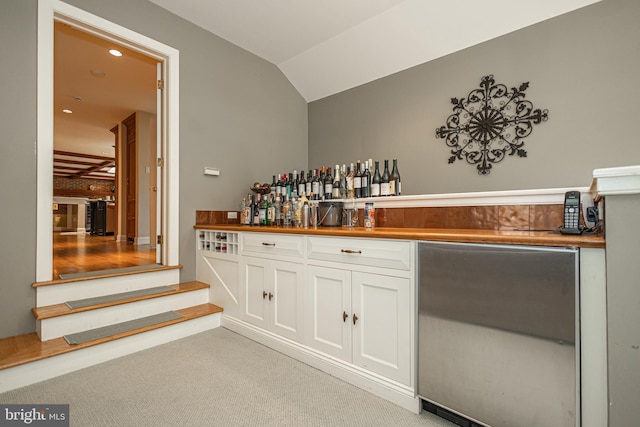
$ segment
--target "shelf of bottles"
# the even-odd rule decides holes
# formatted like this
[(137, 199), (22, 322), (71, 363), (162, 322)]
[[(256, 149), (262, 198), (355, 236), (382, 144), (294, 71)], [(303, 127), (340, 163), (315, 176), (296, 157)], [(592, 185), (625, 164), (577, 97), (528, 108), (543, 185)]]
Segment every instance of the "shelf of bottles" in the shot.
[(197, 247), (199, 250), (213, 252), (231, 254), (236, 256), (239, 252), (239, 237), (238, 233), (230, 232), (224, 232), (213, 230), (197, 230), (198, 235), (197, 242)]

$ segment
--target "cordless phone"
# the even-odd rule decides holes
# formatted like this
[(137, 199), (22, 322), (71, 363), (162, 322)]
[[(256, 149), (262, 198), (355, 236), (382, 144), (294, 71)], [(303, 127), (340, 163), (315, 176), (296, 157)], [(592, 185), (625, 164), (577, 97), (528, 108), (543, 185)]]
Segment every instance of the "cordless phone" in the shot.
[(570, 191), (565, 193), (564, 208), (564, 223), (560, 230), (561, 234), (582, 234), (582, 229), (580, 226), (580, 191)]

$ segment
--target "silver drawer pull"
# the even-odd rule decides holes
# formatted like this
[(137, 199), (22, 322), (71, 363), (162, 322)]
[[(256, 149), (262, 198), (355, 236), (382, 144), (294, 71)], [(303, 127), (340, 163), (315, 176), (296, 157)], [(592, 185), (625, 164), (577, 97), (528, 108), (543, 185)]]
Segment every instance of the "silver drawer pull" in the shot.
[(274, 243), (262, 242), (262, 245), (265, 246), (275, 246), (276, 244)]
[(355, 250), (345, 249), (341, 249), (342, 254), (343, 253), (356, 254), (360, 254), (363, 252), (360, 250)]

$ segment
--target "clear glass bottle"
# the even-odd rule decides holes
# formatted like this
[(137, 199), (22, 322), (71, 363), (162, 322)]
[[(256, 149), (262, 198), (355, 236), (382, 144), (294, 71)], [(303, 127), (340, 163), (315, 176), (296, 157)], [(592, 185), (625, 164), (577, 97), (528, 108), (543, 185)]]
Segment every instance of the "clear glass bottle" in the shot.
[(388, 164), (389, 166), (389, 161), (385, 159), (385, 165), (380, 184), (380, 195), (383, 196), (390, 196), (390, 176), (389, 169)]
[[(240, 224), (243, 225), (245, 224), (246, 218), (246, 209), (245, 211), (246, 205), (246, 199), (247, 198), (243, 197), (240, 206), (240, 211), (239, 209), (240, 215)], [(275, 175), (274, 178), (275, 180)]]
[(293, 208), (292, 204), (287, 195), (285, 195), (285, 200), (282, 206), (283, 226), (285, 227), (289, 227), (292, 225), (293, 213)]
[(274, 210), (274, 222), (275, 226), (282, 226), (282, 205), (280, 201), (280, 197), (278, 195), (274, 200), (273, 204)]
[(393, 158), (393, 168), (390, 176), (390, 180), (389, 191), (391, 196), (397, 196), (401, 195), (401, 180), (397, 165), (397, 159)]

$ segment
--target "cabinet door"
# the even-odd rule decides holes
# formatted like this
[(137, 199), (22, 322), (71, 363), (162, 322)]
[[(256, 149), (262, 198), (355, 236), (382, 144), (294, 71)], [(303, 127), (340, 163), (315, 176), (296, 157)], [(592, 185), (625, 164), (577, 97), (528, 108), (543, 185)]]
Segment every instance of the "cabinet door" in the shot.
[(266, 281), (268, 276), (267, 273), (268, 261), (261, 258), (243, 257), (242, 262), (242, 273), (244, 300), (243, 316), (245, 320), (257, 326), (268, 328), (269, 317), (267, 301), (268, 301), (268, 294)]
[(277, 261), (271, 261), (271, 267), (269, 271), (271, 278), (271, 284), (268, 297), (269, 310), (271, 311), (271, 327), (273, 332), (293, 340), (300, 342), (303, 336), (303, 314), (302, 310), (303, 306), (304, 283), (303, 265), (298, 263)]
[(237, 259), (226, 259), (208, 254), (204, 251), (199, 251), (196, 267), (196, 280), (206, 283), (210, 285), (210, 302), (223, 308), (225, 316), (240, 317), (241, 285), (239, 278), (239, 265)]
[(308, 266), (308, 270), (305, 321), (307, 328), (307, 344), (312, 347), (327, 354), (351, 362), (351, 333), (352, 329), (351, 296), (351, 271), (314, 266)]
[(410, 296), (411, 284), (410, 279), (357, 272), (352, 272), (352, 310), (358, 318), (353, 328), (353, 363), (389, 378), (410, 386), (411, 342), (411, 300)]

